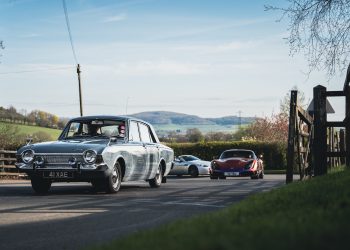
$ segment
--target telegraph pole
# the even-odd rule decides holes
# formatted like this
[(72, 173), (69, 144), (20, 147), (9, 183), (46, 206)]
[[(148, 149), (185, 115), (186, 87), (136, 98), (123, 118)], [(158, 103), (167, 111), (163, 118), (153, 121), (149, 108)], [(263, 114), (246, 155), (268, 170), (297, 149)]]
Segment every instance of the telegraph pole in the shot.
[(239, 117), (239, 128), (241, 128), (242, 122), (242, 118), (241, 114), (242, 116), (242, 111), (240, 110), (237, 112), (239, 116), (238, 119)]
[(79, 94), (80, 110), (80, 116), (83, 116), (82, 98), (81, 83), (80, 72), (81, 74), (80, 68), (80, 64), (77, 64), (77, 72), (78, 76), (79, 90)]

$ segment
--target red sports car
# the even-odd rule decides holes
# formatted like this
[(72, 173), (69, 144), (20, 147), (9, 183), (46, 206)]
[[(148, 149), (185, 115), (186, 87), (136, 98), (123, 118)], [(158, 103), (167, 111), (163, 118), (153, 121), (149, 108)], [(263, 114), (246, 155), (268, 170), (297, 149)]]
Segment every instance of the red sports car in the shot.
[(211, 165), (212, 171), (210, 175), (210, 179), (226, 179), (226, 177), (250, 176), (252, 180), (253, 179), (259, 179), (264, 177), (264, 169), (263, 165), (262, 156), (257, 157), (253, 150), (235, 149), (231, 149), (223, 152), (218, 159), (212, 160)]

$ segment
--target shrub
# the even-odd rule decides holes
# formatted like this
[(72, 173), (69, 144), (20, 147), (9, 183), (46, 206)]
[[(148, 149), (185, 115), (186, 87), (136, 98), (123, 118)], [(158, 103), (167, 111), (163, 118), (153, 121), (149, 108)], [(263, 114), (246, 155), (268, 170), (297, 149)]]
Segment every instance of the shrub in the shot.
[(265, 169), (286, 169), (286, 146), (278, 143), (272, 143), (252, 141), (237, 141), (235, 142), (210, 142), (202, 143), (167, 143), (167, 145), (173, 149), (176, 155), (189, 154), (194, 155), (204, 160), (210, 161), (214, 158), (218, 158), (221, 153), (225, 150), (237, 148), (238, 149), (249, 149), (254, 151), (258, 155), (263, 154), (263, 157)]

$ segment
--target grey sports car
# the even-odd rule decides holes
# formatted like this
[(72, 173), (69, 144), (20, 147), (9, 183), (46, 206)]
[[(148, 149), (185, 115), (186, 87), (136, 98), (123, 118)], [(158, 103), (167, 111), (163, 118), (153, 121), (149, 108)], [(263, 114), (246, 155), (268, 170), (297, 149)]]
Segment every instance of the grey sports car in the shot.
[(207, 161), (204, 161), (192, 155), (183, 155), (176, 157), (173, 164), (170, 172), (169, 175), (179, 175), (177, 176), (185, 175), (189, 175), (192, 177), (196, 177), (199, 175), (209, 175), (211, 172), (211, 162)]
[(118, 191), (122, 181), (134, 181), (143, 180), (148, 181), (151, 187), (157, 187), (166, 182), (166, 177), (169, 173), (174, 156), (172, 149), (160, 143), (158, 138), (152, 126), (146, 122), (131, 117), (117, 116), (87, 116), (73, 119), (68, 122), (57, 141), (33, 144), (29, 143), (17, 151), (17, 160), (16, 167), (29, 175), (34, 191), (38, 193), (46, 193), (50, 188), (52, 182), (64, 182), (82, 181), (91, 182), (96, 189), (105, 191), (109, 193), (114, 193)]

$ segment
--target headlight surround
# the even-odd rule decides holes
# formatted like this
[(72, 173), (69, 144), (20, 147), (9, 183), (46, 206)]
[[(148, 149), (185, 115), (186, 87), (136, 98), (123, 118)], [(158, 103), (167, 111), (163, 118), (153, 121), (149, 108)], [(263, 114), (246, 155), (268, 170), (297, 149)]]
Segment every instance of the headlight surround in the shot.
[(32, 162), (34, 159), (34, 151), (32, 150), (26, 150), (21, 154), (23, 162), (27, 164)]
[(88, 164), (92, 164), (96, 162), (97, 157), (97, 153), (93, 150), (86, 150), (83, 154), (84, 161)]

